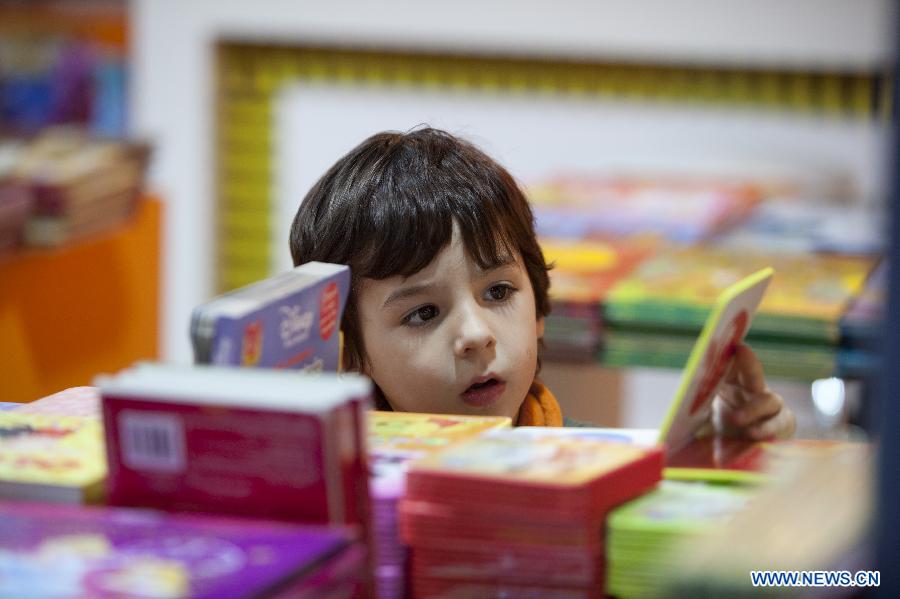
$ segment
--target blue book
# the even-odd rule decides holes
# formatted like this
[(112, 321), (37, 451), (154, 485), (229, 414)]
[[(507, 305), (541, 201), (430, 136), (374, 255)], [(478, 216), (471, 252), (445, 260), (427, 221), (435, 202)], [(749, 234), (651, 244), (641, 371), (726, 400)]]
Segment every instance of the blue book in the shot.
[(339, 327), (349, 291), (350, 271), (346, 265), (311, 262), (217, 297), (195, 308), (192, 315), (191, 336), (196, 364), (205, 364), (295, 369), (310, 371), (338, 371), (340, 352)]

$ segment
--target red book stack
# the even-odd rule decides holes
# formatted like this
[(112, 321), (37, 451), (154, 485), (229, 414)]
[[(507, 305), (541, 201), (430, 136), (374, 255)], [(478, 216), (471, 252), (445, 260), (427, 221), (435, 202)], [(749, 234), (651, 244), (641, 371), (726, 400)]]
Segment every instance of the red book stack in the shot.
[(407, 494), (400, 507), (401, 531), (412, 552), (411, 575), (413, 596), (481, 596), (602, 597), (604, 586), (604, 523), (609, 510), (651, 489), (661, 478), (663, 462), (662, 448), (643, 448), (619, 443), (575, 438), (532, 438), (500, 430), (460, 444), (414, 463), (407, 473)]

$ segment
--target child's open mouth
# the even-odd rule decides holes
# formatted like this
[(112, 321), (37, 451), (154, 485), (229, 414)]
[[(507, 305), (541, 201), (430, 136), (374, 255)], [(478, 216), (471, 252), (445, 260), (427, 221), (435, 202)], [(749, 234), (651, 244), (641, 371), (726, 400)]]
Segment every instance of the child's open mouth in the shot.
[(461, 395), (464, 402), (469, 405), (475, 407), (483, 407), (491, 404), (498, 400), (505, 389), (505, 382), (500, 379), (494, 377), (490, 377), (485, 380), (476, 382), (469, 386)]

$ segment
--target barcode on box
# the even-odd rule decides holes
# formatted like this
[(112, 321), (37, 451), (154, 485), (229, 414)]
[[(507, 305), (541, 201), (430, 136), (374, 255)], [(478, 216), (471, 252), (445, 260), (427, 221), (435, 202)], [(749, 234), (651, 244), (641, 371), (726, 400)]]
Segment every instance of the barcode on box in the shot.
[(178, 415), (153, 413), (130, 410), (124, 410), (119, 415), (118, 420), (123, 462), (128, 468), (161, 472), (179, 472), (185, 469), (185, 448), (183, 423)]

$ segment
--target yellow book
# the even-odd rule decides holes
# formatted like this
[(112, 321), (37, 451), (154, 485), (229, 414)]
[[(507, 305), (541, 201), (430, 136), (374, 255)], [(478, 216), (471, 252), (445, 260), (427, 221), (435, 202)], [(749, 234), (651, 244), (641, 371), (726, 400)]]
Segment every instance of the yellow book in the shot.
[(102, 424), (97, 418), (13, 412), (0, 413), (0, 499), (32, 500), (67, 503), (89, 503), (100, 499), (107, 473), (107, 466)]
[(689, 356), (679, 387), (662, 425), (658, 441), (666, 446), (666, 477), (713, 480), (753, 480), (760, 477), (761, 457), (764, 450), (761, 443), (749, 440), (702, 435), (710, 422), (712, 403), (729, 367), (737, 347), (744, 339), (774, 273), (773, 268), (764, 268), (727, 287), (718, 297)]
[(379, 455), (390, 454), (408, 454), (413, 457), (430, 453), (462, 440), (472, 437), (493, 429), (511, 428), (511, 419), (507, 417), (479, 416), (380, 411), (370, 411), (368, 415), (368, 449), (371, 454)]

